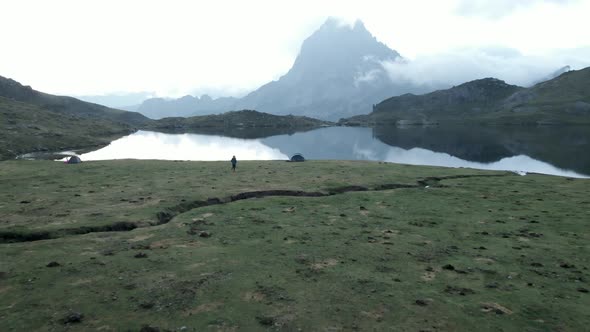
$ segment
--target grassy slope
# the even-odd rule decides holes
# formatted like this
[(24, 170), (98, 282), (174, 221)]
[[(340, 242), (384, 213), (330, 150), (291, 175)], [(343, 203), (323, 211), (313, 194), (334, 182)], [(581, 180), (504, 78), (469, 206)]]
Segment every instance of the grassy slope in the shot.
[(375, 117), (378, 122), (381, 115), (385, 117), (393, 110), (402, 116), (418, 119), (424, 118), (441, 119), (448, 117), (460, 117), (464, 115), (471, 115), (492, 110), (498, 101), (507, 97), (522, 89), (517, 86), (507, 84), (502, 81), (488, 78), (465, 83), (447, 90), (441, 90), (423, 95), (415, 95), (409, 94), (388, 99), (382, 102), (376, 106)]
[(92, 119), (106, 120), (133, 126), (139, 126), (151, 122), (148, 118), (136, 112), (129, 112), (110, 108), (96, 104), (82, 101), (72, 97), (64, 96), (57, 96), (37, 91), (28, 86), (24, 86), (18, 82), (0, 76), (0, 97), (34, 105), (44, 109), (63, 114)]
[(528, 119), (543, 123), (577, 123), (590, 124), (590, 68), (580, 70), (567, 72), (551, 80), (540, 83), (531, 88), (519, 92), (504, 101), (501, 107), (501, 111), (490, 115), (491, 118), (495, 118), (510, 122), (517, 122), (521, 119)]
[[(36, 242), (0, 244), (0, 319), (3, 330), (63, 330), (61, 320), (70, 310), (83, 312), (83, 322), (70, 325), (69, 330), (138, 330), (143, 323), (171, 330), (177, 329), (222, 331), (274, 329), (293, 330), (340, 330), (543, 331), (582, 331), (590, 322), (590, 297), (577, 289), (589, 289), (588, 214), (588, 181), (536, 175), (521, 177), (509, 174), (498, 177), (475, 177), (441, 181), (444, 187), (416, 188), (351, 193), (317, 198), (278, 197), (246, 200), (192, 210), (178, 216), (167, 224), (118, 233), (97, 233)], [(3, 230), (18, 225), (27, 229), (86, 226), (116, 220), (155, 220), (154, 212), (181, 202), (247, 191), (275, 188), (314, 191), (349, 185), (373, 186), (384, 183), (413, 183), (427, 176), (462, 175), (501, 175), (506, 173), (360, 162), (240, 162), (236, 174), (228, 172), (228, 163), (210, 162), (115, 161), (65, 165), (56, 162), (1, 162), (0, 188)], [(205, 230), (212, 234), (207, 239), (194, 234)], [(51, 261), (58, 261), (60, 267), (45, 267)], [(134, 258), (137, 253), (146, 253), (146, 258)]]
[(590, 85), (587, 83), (590, 82), (590, 67), (582, 70), (567, 72), (554, 79), (537, 84), (531, 90), (538, 96), (531, 102), (541, 105), (545, 103), (549, 104), (552, 103), (568, 103), (582, 100), (580, 101), (590, 102)]
[(509, 124), (590, 124), (590, 67), (581, 70), (567, 72), (554, 79), (540, 83), (531, 88), (526, 89), (506, 84), (504, 82), (492, 79), (485, 79), (469, 82), (450, 89), (437, 91), (423, 95), (406, 95), (390, 98), (376, 105), (373, 113), (342, 120), (341, 123), (353, 125), (382, 124), (391, 124), (404, 121), (412, 124), (423, 123), (468, 123)]
[(0, 160), (14, 158), (19, 154), (36, 151), (52, 151), (88, 147), (108, 144), (112, 138), (121, 136), (130, 133), (131, 129), (126, 125), (105, 120), (97, 119), (90, 120), (85, 118), (52, 112), (33, 104), (19, 102), (0, 97)]
[(208, 130), (218, 134), (221, 131), (237, 131), (251, 129), (258, 129), (272, 128), (284, 132), (290, 129), (296, 130), (298, 129), (315, 128), (332, 123), (307, 117), (287, 115), (288, 116), (281, 116), (249, 110), (241, 110), (212, 115), (197, 116), (186, 118), (178, 117), (166, 118), (155, 121), (146, 127), (158, 130), (204, 131)]

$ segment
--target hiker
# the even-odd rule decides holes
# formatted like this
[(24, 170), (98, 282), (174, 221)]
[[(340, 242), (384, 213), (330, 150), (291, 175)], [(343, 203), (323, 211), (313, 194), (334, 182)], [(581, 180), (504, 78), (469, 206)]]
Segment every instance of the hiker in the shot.
[(236, 155), (234, 155), (231, 160), (232, 167), (232, 171), (234, 171), (235, 173), (236, 168), (237, 160), (235, 156)]

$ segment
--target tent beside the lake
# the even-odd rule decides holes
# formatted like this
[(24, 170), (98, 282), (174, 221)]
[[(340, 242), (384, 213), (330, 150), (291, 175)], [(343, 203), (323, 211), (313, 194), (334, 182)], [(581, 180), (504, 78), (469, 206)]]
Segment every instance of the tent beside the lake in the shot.
[(295, 153), (290, 159), (290, 161), (295, 162), (301, 162), (305, 161), (305, 159), (302, 154), (298, 153)]
[(82, 163), (82, 160), (77, 156), (70, 156), (65, 162), (65, 163), (70, 164), (77, 164)]

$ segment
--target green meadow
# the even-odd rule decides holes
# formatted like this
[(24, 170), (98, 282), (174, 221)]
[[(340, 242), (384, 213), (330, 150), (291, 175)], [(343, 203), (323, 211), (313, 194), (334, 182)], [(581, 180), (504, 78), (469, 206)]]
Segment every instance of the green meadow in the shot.
[(118, 160), (69, 165), (48, 161), (0, 161), (0, 331), (15, 331), (463, 331), (585, 331), (590, 323), (590, 232), (590, 180), (531, 174), (522, 177), (513, 173), (353, 161), (311, 161), (297, 164), (280, 161), (242, 161), (234, 174), (227, 162), (148, 161)]

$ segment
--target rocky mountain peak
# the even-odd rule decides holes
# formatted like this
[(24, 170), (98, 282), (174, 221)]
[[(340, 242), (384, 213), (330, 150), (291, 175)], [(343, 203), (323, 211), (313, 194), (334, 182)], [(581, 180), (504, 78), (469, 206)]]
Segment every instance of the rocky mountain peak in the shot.
[(365, 27), (362, 21), (358, 21), (352, 26), (330, 17), (317, 31), (305, 40), (293, 67), (287, 75), (307, 76), (328, 75), (350, 76), (369, 58), (379, 61), (393, 60), (401, 56), (397, 52), (392, 50), (375, 38)]

